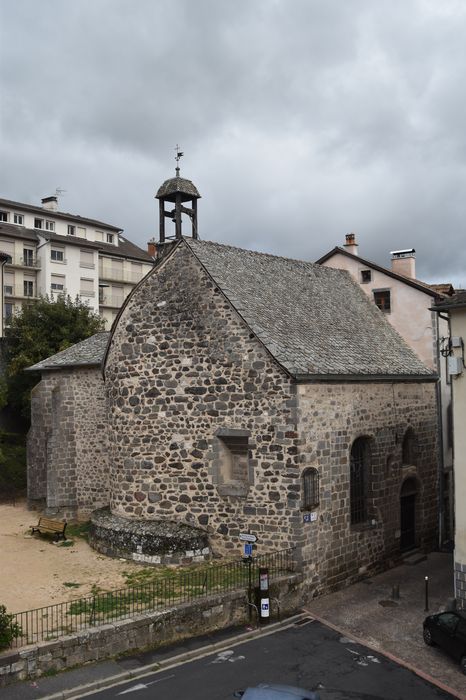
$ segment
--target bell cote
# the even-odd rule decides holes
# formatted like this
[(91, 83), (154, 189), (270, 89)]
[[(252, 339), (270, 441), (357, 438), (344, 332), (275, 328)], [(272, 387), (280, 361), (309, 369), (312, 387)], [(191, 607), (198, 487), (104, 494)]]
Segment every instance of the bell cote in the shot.
[[(200, 197), (198, 190), (190, 180), (180, 177), (180, 172), (179, 161), (183, 154), (177, 145), (176, 152), (176, 162), (175, 177), (167, 180), (160, 186), (155, 197), (159, 200), (159, 244), (164, 244), (167, 240), (180, 239), (182, 236), (182, 214), (187, 215), (191, 221), (191, 234), (194, 239), (198, 239), (197, 208), (197, 201)], [(174, 234), (166, 230), (166, 220), (168, 217), (174, 224)], [(189, 202), (190, 206), (185, 205)]]

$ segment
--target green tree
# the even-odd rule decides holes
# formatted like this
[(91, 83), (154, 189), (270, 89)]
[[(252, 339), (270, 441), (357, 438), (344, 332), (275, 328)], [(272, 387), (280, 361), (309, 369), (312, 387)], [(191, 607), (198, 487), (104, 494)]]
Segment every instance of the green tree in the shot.
[(10, 647), (13, 640), (21, 636), (22, 635), (22, 631), (20, 627), (14, 620), (14, 615), (8, 614), (5, 606), (0, 604), (0, 650)]
[(25, 368), (29, 367), (42, 360), (79, 342), (104, 329), (103, 320), (78, 298), (74, 301), (68, 296), (62, 295), (53, 301), (46, 297), (24, 304), (19, 313), (15, 314), (5, 332), (5, 341), (4, 350), (6, 366), (8, 397), (8, 404), (28, 419), (30, 415), (30, 396), (32, 388), (40, 379), (40, 373), (23, 372)]

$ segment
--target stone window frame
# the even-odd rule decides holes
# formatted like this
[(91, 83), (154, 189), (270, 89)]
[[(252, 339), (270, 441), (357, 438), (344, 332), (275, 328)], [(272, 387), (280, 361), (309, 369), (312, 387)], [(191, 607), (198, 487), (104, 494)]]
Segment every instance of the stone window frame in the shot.
[[(250, 443), (251, 431), (246, 429), (228, 428), (219, 428), (215, 431), (212, 445), (213, 463), (212, 475), (214, 483), (220, 496), (247, 497), (251, 486), (254, 482), (254, 470), (250, 463), (249, 452), (251, 447)], [(228, 438), (242, 438), (247, 438), (247, 478), (243, 480), (225, 478), (225, 474), (222, 468), (222, 455), (225, 449), (228, 449)]]
[(306, 467), (303, 471), (301, 476), (302, 492), (302, 501), (301, 510), (309, 511), (320, 506), (320, 474), (317, 468), (313, 467)]
[(351, 445), (349, 456), (349, 489), (350, 511), (350, 520), (351, 526), (364, 526), (369, 521), (368, 503), (369, 481), (372, 460), (371, 437), (367, 435), (360, 435), (354, 439)]
[(403, 437), (401, 449), (402, 453), (402, 467), (411, 466), (416, 466), (417, 462), (417, 454), (418, 450), (416, 433), (410, 425), (406, 430)]

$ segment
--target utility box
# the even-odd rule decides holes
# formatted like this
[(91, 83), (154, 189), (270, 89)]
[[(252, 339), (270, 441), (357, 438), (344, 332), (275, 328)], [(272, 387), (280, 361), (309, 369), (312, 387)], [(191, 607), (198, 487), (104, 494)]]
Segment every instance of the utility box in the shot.
[(457, 376), (463, 373), (463, 365), (462, 358), (458, 357), (450, 356), (448, 359), (448, 374), (451, 376)]

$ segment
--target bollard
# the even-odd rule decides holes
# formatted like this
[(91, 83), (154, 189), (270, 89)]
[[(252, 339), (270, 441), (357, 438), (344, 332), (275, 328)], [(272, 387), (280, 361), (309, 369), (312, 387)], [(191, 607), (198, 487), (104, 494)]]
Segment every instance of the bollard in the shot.
[(424, 611), (426, 612), (429, 610), (428, 599), (428, 589), (429, 577), (427, 576), (425, 576), (425, 607)]

